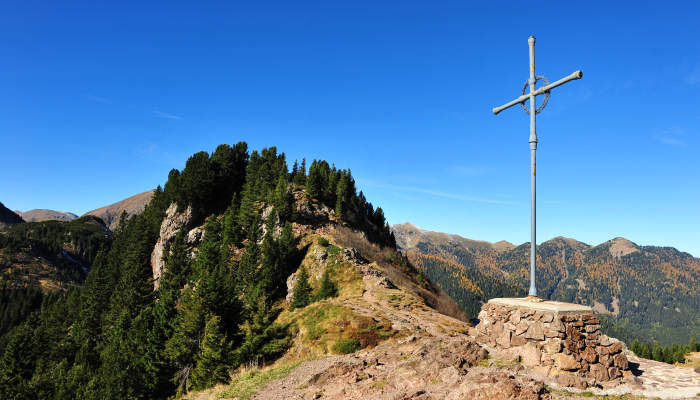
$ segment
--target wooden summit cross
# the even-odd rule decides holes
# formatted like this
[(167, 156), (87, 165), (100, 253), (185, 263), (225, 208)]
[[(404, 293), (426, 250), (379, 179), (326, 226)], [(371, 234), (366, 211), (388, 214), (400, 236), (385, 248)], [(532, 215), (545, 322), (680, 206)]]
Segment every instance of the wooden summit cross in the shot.
[[(529, 296), (537, 296), (535, 281), (536, 247), (536, 156), (537, 140), (535, 116), (543, 110), (546, 105), (550, 95), (551, 90), (570, 81), (580, 79), (583, 71), (579, 70), (564, 78), (551, 84), (548, 81), (544, 76), (535, 76), (535, 60), (534, 55), (535, 37), (531, 35), (528, 39), (529, 47), (529, 57), (530, 61), (529, 78), (523, 87), (521, 96), (499, 107), (493, 108), (493, 113), (496, 114), (519, 103), (530, 116), (530, 133), (529, 140), (531, 152), (531, 237), (530, 260), (530, 281)], [(536, 107), (536, 96), (545, 94), (545, 96), (540, 107)], [(536, 85), (537, 81), (543, 81), (545, 85), (536, 90)], [(529, 111), (524, 103), (529, 99)], [(526, 93), (528, 85), (530, 90)]]

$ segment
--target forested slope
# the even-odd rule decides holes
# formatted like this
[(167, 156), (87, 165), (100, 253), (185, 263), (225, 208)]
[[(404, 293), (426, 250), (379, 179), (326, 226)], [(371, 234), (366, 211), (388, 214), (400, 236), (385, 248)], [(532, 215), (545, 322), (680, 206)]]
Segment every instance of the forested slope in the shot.
[[(685, 343), (700, 331), (700, 260), (670, 247), (639, 246), (623, 238), (617, 238), (594, 247), (572, 239), (559, 237), (542, 243), (537, 249), (537, 277), (538, 295), (544, 298), (590, 305), (599, 313), (608, 314), (606, 325), (613, 335), (624, 339), (657, 340), (663, 344)], [(473, 317), (481, 302), (503, 295), (525, 295), (524, 288), (529, 287), (529, 242), (513, 248), (493, 245), (472, 246), (463, 240), (459, 241), (432, 234), (421, 234), (412, 226), (399, 225), (393, 227), (399, 246), (421, 262), (429, 279), (445, 284), (445, 289)]]
[[(38, 310), (4, 336), (0, 342), (0, 398), (167, 398), (178, 392), (205, 387), (227, 380), (230, 368), (249, 362), (267, 362), (281, 355), (290, 344), (290, 325), (273, 323), (284, 300), (287, 277), (298, 268), (305, 251), (297, 234), (299, 217), (294, 192), (303, 191), (307, 207), (318, 204), (332, 210), (335, 218), (381, 247), (393, 249), (396, 243), (382, 212), (357, 192), (349, 170), (339, 170), (324, 161), (314, 161), (307, 170), (304, 162), (295, 164), (290, 173), (284, 155), (271, 148), (249, 153), (246, 144), (221, 145), (212, 153), (200, 152), (189, 158), (183, 171), (172, 170), (164, 187), (158, 187), (142, 213), (121, 221), (112, 238), (100, 245), (82, 288), (73, 289)], [(190, 215), (191, 231), (180, 230), (165, 255), (165, 270), (155, 291), (151, 259), (168, 208), (173, 204), (179, 213)], [(192, 233), (204, 233), (197, 239), (192, 239)]]

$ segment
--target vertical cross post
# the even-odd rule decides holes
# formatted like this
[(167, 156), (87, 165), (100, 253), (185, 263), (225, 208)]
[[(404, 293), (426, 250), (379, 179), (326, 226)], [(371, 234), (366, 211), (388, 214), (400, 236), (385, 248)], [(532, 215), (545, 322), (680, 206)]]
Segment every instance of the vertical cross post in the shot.
[[(551, 84), (543, 76), (536, 76), (535, 71), (535, 57), (534, 53), (535, 39), (534, 35), (528, 38), (529, 50), (529, 78), (522, 90), (521, 96), (500, 107), (493, 108), (493, 113), (497, 114), (504, 110), (517, 104), (521, 104), (530, 117), (530, 133), (529, 140), (531, 155), (531, 231), (530, 254), (530, 285), (528, 294), (531, 296), (537, 296), (535, 273), (536, 259), (536, 151), (538, 141), (536, 131), (536, 115), (542, 111), (548, 100), (551, 90), (572, 80), (580, 79), (583, 72), (579, 70), (564, 78)], [(545, 98), (539, 109), (536, 105), (536, 96), (545, 94)], [(536, 90), (536, 84), (541, 79), (546, 85)], [(529, 110), (523, 105), (529, 99)], [(529, 85), (529, 93), (526, 93), (526, 89)]]
[(529, 75), (529, 81), (530, 93), (529, 97), (530, 113), (530, 135), (529, 139), (531, 154), (531, 235), (530, 258), (530, 284), (528, 296), (537, 296), (535, 281), (536, 249), (536, 152), (537, 146), (536, 123), (536, 113), (535, 88), (536, 82), (534, 46), (535, 48), (535, 37), (531, 35), (528, 39), (529, 47), (529, 58), (530, 62)]

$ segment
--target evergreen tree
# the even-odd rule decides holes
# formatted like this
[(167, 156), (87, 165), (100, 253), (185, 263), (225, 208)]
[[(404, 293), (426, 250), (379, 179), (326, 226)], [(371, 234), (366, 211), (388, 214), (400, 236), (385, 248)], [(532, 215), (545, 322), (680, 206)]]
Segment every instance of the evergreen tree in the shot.
[(272, 323), (279, 313), (273, 311), (267, 297), (259, 291), (254, 291), (258, 294), (250, 308), (248, 317), (242, 325), (241, 329), (243, 333), (243, 341), (236, 351), (235, 358), (238, 363), (244, 363), (252, 360), (259, 361), (264, 361), (273, 359), (280, 356), (291, 344), (292, 339), (288, 332), (289, 324), (281, 325)]
[(293, 181), (295, 185), (301, 186), (305, 186), (307, 177), (306, 176), (306, 161), (304, 157), (300, 166), (297, 171), (294, 175)]
[(200, 351), (196, 358), (196, 366), (192, 372), (192, 380), (193, 388), (198, 389), (206, 388), (218, 383), (226, 383), (229, 379), (229, 344), (221, 329), (221, 321), (220, 317), (214, 315), (209, 318), (206, 323)]
[(653, 348), (651, 355), (652, 353), (652, 358), (653, 360), (662, 361), (663, 359), (663, 349), (661, 345), (657, 342), (655, 342)]
[(275, 190), (273, 200), (273, 205), (279, 217), (282, 222), (292, 220), (292, 217), (294, 205), (294, 199), (289, 187), (287, 180), (284, 176), (280, 175)]
[(222, 232), (222, 243), (226, 251), (225, 254), (227, 257), (231, 246), (239, 246), (242, 238), (242, 234), (238, 220), (239, 209), (240, 205), (238, 201), (238, 193), (235, 193), (231, 199), (231, 203), (226, 210), (223, 221)]
[(314, 161), (309, 169), (309, 174), (306, 180), (306, 191), (307, 195), (311, 198), (320, 199), (323, 193), (324, 187), (324, 181), (322, 172), (320, 167), (318, 163)]
[(199, 352), (199, 346), (205, 325), (205, 319), (204, 308), (201, 303), (201, 299), (196, 294), (194, 288), (189, 288), (184, 292), (174, 325), (174, 330), (173, 334), (166, 344), (165, 349), (165, 353), (168, 358), (173, 364), (176, 371), (174, 378), (178, 388), (177, 393), (185, 393), (191, 388), (191, 372), (194, 367), (196, 354)]
[(326, 268), (323, 275), (321, 280), (319, 289), (314, 297), (314, 301), (317, 301), (332, 297), (336, 297), (338, 294), (338, 289), (336, 283), (330, 279), (329, 269)]
[(293, 297), (292, 301), (290, 305), (290, 310), (293, 310), (297, 308), (302, 308), (310, 304), (312, 289), (308, 281), (309, 277), (308, 273), (305, 267), (303, 265), (300, 270), (299, 276), (295, 287), (293, 293)]

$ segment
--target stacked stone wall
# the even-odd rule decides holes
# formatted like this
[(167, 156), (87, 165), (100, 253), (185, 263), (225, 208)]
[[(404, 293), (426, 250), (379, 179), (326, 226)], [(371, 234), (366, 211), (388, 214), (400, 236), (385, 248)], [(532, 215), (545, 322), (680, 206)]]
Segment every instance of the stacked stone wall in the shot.
[(523, 364), (547, 375), (577, 376), (591, 383), (608, 381), (631, 375), (627, 358), (624, 353), (625, 347), (621, 341), (602, 334), (599, 319), (592, 313), (560, 314), (552, 312), (498, 304), (487, 303), (483, 306), (479, 316), (480, 321), (476, 328), (476, 342), (498, 352), (519, 357)]

